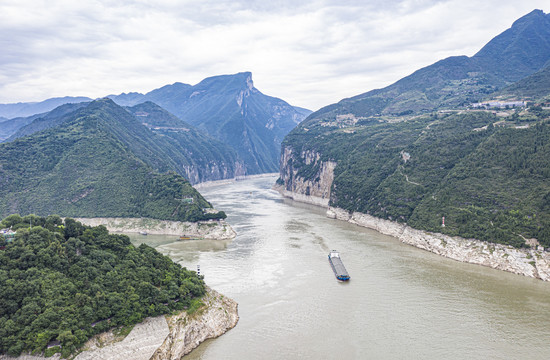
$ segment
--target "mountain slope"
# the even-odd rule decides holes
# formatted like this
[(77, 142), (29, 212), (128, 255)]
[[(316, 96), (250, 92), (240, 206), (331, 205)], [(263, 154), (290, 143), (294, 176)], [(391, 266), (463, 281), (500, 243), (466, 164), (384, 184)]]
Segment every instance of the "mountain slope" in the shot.
[(325, 107), (309, 116), (310, 119), (334, 119), (339, 115), (352, 114), (355, 118), (379, 115), (402, 115), (463, 106), (476, 101), (509, 84), (530, 75), (544, 67), (550, 60), (550, 16), (539, 10), (535, 10), (516, 21), (511, 28), (494, 38), (473, 57), (459, 56), (447, 58), (427, 67), (423, 68), (385, 88), (370, 91)]
[[(545, 247), (550, 247), (550, 127), (550, 112), (538, 106), (525, 109), (502, 110), (498, 113), (467, 109), (462, 103), (478, 96), (514, 94), (540, 99), (549, 95), (546, 63), (550, 53), (547, 41), (548, 15), (536, 10), (515, 22), (511, 29), (495, 38), (474, 57), (452, 57), (420, 70), (384, 89), (374, 90), (326, 107), (311, 115), (287, 135), (283, 141), (279, 185), (290, 194), (319, 203), (407, 224), (419, 229), (523, 247), (537, 243), (525, 239), (536, 239)], [(523, 78), (500, 93), (492, 92), (517, 78), (519, 72)], [(432, 111), (441, 107), (446, 111)]]
[(126, 109), (158, 136), (158, 141), (162, 141), (164, 149), (173, 149), (169, 156), (177, 163), (174, 170), (184, 176), (193, 184), (202, 182), (226, 179), (244, 175), (245, 171), (243, 163), (231, 147), (213, 138), (198, 131), (193, 127), (152, 102), (145, 102)]
[[(176, 172), (184, 176), (192, 183), (233, 178), (244, 174), (244, 166), (235, 153), (230, 147), (214, 139), (203, 134), (157, 105), (150, 102), (146, 102), (124, 110), (113, 103), (111, 111), (120, 121), (128, 124), (127, 128), (114, 130), (125, 144), (133, 149), (134, 153), (155, 169), (163, 172), (169, 170)], [(66, 104), (59, 107), (46, 114), (34, 115), (23, 120), (31, 123), (21, 128), (6, 141), (12, 141), (20, 137), (32, 134), (42, 130), (59, 126), (81, 115), (76, 111), (90, 104), (85, 102), (76, 104)], [(135, 119), (139, 120), (144, 126), (139, 126)]]
[[(264, 95), (253, 86), (251, 73), (246, 72), (238, 74), (210, 77), (193, 86), (177, 83), (154, 90), (141, 97), (131, 94), (134, 101), (151, 101), (159, 105), (183, 120), (235, 149), (240, 158), (244, 160), (247, 174), (251, 174), (276, 171), (281, 142), (285, 135), (303, 119), (307, 110), (297, 110), (282, 100)], [(110, 97), (115, 101), (120, 101), (122, 105), (131, 103), (127, 94)]]
[(151, 132), (124, 110), (109, 100), (97, 100), (77, 112), (75, 117), (61, 126), (52, 128), (0, 145), (0, 214), (5, 215), (13, 213), (27, 214), (32, 213), (44, 215), (55, 213), (65, 216), (78, 217), (147, 217), (170, 220), (189, 221), (223, 216), (223, 214), (205, 214), (202, 209), (211, 207), (205, 199), (181, 176), (171, 173), (161, 174), (154, 169), (170, 170), (170, 160), (159, 158), (151, 149), (159, 146), (153, 142), (135, 141), (139, 132)]
[[(81, 108), (87, 106), (90, 102), (83, 102), (79, 103), (69, 103), (61, 105), (54, 109), (46, 113), (37, 114), (24, 118), (15, 118), (8, 121), (15, 122), (16, 131), (11, 134), (5, 141), (12, 141), (20, 137), (32, 134), (36, 132), (62, 124), (66, 120), (66, 116)], [(4, 128), (7, 132), (9, 128)]]
[[(192, 181), (216, 180), (246, 174), (273, 172), (277, 170), (280, 144), (285, 135), (312, 112), (306, 109), (293, 107), (280, 99), (264, 95), (253, 86), (251, 73), (247, 72), (233, 75), (226, 75), (210, 77), (193, 86), (177, 82), (154, 90), (146, 94), (133, 92), (107, 96), (122, 106), (132, 106), (149, 101), (159, 105), (192, 126), (232, 148), (240, 160), (221, 166), (216, 164), (211, 176), (195, 173), (179, 168), (178, 172), (188, 175)], [(91, 99), (66, 97), (49, 99), (40, 103), (0, 104), (0, 115), (5, 117), (20, 116), (17, 120), (0, 122), (0, 141), (6, 140), (18, 130), (57, 106), (65, 103), (86, 102)], [(37, 122), (13, 137), (15, 138), (49, 126), (52, 122), (46, 119), (41, 123)], [(244, 161), (244, 168), (239, 162)]]
[(512, 23), (512, 27), (493, 39), (472, 57), (480, 67), (509, 82), (515, 82), (539, 70), (546, 65), (550, 59), (550, 14), (546, 14), (540, 10), (535, 10)]
[(496, 95), (500, 96), (524, 99), (538, 100), (546, 96), (550, 95), (550, 65), (541, 70), (499, 91)]

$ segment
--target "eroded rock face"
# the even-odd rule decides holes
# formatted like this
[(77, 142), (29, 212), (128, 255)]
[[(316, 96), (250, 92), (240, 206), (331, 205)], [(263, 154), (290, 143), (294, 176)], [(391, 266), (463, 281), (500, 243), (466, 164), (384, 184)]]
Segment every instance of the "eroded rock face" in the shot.
[(342, 220), (375, 230), (381, 233), (395, 237), (405, 243), (458, 261), (477, 264), (526, 276), (540, 279), (546, 281), (550, 281), (550, 253), (540, 249), (518, 249), (510, 246), (451, 236), (414, 229), (404, 224), (378, 218), (357, 212), (350, 213), (344, 210), (330, 207), (327, 211), (327, 217)]
[[(291, 147), (285, 147), (281, 157), (280, 178), (285, 183), (274, 188), (284, 196), (295, 200), (320, 206), (328, 207), (330, 198), (332, 184), (334, 180), (334, 169), (338, 163), (331, 161), (321, 161), (319, 152), (308, 150), (297, 155)], [(294, 162), (298, 157), (300, 162), (310, 166), (316, 171), (316, 175), (309, 177), (310, 179), (300, 176), (299, 171), (300, 169), (293, 166)]]
[[(132, 330), (122, 341), (113, 343), (107, 346), (101, 347), (97, 340), (101, 338), (101, 335), (93, 338), (85, 345), (86, 351), (81, 352), (74, 360), (125, 360), (129, 359), (138, 360), (149, 360), (169, 333), (169, 330), (164, 316), (152, 318), (146, 318), (142, 323), (136, 324)], [(112, 332), (106, 332), (107, 337)]]
[(192, 185), (210, 181), (215, 181), (234, 178), (245, 175), (246, 171), (245, 164), (241, 161), (237, 161), (229, 166), (223, 162), (215, 161), (210, 161), (209, 163), (204, 165), (203, 168), (199, 168), (195, 165), (183, 166), (182, 170), (183, 170), (185, 176)]
[[(185, 311), (169, 316), (160, 316), (153, 318), (146, 318), (143, 322), (136, 324), (130, 333), (124, 338), (117, 338), (112, 330), (92, 337), (83, 347), (81, 352), (73, 359), (80, 360), (158, 360), (179, 359), (190, 352), (206, 339), (218, 337), (234, 327), (238, 321), (238, 305), (235, 301), (220, 294), (207, 286), (207, 292), (202, 301), (205, 305), (189, 316)], [(0, 360), (33, 360), (60, 359), (60, 353), (48, 358), (41, 356), (33, 356), (25, 354), (15, 358), (0, 354)]]
[(182, 222), (144, 218), (75, 218), (75, 220), (90, 226), (95, 226), (104, 225), (109, 231), (118, 232), (130, 232), (134, 233), (145, 232), (149, 234), (176, 235), (181, 236), (198, 237), (206, 239), (229, 240), (235, 237), (236, 233), (226, 221), (222, 220), (214, 221), (216, 220), (193, 222)]
[(206, 306), (204, 309), (199, 309), (196, 313), (189, 315), (185, 312), (175, 315), (167, 317), (167, 320), (170, 331), (164, 342), (157, 350), (151, 358), (151, 360), (178, 360), (195, 348), (201, 343), (207, 339), (218, 337), (234, 327), (238, 321), (237, 303), (233, 300), (228, 298), (209, 288), (207, 294), (203, 299)]

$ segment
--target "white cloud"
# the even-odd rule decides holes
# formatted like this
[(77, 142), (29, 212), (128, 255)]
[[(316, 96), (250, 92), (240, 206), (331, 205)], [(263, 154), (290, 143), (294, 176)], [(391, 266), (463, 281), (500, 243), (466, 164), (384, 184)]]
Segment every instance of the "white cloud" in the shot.
[(55, 96), (82, 95), (93, 97), (129, 91), (145, 92), (176, 81), (194, 84), (209, 76), (252, 70), (256, 86), (264, 93), (282, 98), (293, 104), (314, 109), (366, 91), (388, 85), (419, 68), (451, 55), (472, 55), (493, 37), (510, 26), (514, 20), (538, 7), (549, 13), (550, 7), (545, 0), (504, 1), (442, 0), (363, 1), (343, 0), (316, 0), (301, 2), (287, 0), (274, 2), (256, 1), (173, 0), (149, 1), (65, 1), (3, 0), (0, 7), (0, 102), (35, 101)]

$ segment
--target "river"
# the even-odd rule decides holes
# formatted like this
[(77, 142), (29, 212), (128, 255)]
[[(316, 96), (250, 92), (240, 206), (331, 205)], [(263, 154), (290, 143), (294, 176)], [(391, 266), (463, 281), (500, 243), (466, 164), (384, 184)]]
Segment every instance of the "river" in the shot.
[[(203, 188), (199, 191), (217, 208), (227, 213), (229, 222), (239, 235), (232, 241), (181, 240), (168, 236), (133, 236), (133, 243), (145, 242), (189, 269), (196, 270), (198, 265), (208, 285), (239, 303), (240, 320), (236, 327), (219, 338), (207, 341), (194, 350), (186, 359), (516, 359), (550, 359), (550, 283), (475, 265), (461, 263), (403, 244), (394, 238), (344, 222), (326, 218), (323, 209), (283, 199), (278, 193), (270, 189), (276, 177), (265, 177)], [(330, 249), (338, 250), (351, 277), (349, 282), (337, 282), (327, 259)]]

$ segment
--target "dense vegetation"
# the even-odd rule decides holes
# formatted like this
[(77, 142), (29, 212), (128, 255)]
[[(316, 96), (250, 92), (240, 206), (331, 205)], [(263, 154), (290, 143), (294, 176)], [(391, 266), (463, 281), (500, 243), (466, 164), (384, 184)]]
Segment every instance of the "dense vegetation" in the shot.
[[(10, 228), (17, 231), (15, 239), (9, 243), (0, 236), (0, 352), (15, 356), (25, 351), (50, 354), (60, 351), (64, 357), (72, 353), (93, 335), (114, 327), (132, 325), (149, 316), (156, 316), (191, 306), (195, 298), (205, 294), (205, 287), (201, 278), (144, 244), (134, 248), (127, 236), (111, 234), (103, 227), (88, 227), (68, 218), (63, 221), (57, 216), (46, 217), (10, 215), (0, 222), (0, 228)], [(49, 343), (58, 340), (60, 345), (46, 350)]]
[[(230, 178), (244, 174), (244, 165), (232, 148), (198, 131), (190, 125), (184, 122), (152, 102), (145, 102), (129, 108), (124, 109), (106, 100), (93, 103), (85, 102), (60, 106), (47, 113), (35, 115), (25, 118), (9, 120), (4, 124), (0, 125), (0, 141), (3, 137), (7, 137), (7, 142), (47, 129), (60, 126), (89, 115), (93, 107), (94, 116), (104, 121), (105, 130), (110, 132), (133, 151), (141, 159), (156, 170), (163, 172), (169, 170), (176, 172), (185, 177), (192, 183)], [(19, 128), (14, 128), (15, 124), (19, 124)]]
[[(536, 9), (515, 22), (511, 28), (494, 38), (473, 57), (460, 56), (447, 58), (414, 73), (385, 88), (367, 92), (326, 107), (312, 114), (284, 138), (283, 147), (293, 151), (291, 157), (282, 172), (280, 182), (290, 191), (296, 178), (318, 182), (321, 162), (331, 160), (337, 163), (331, 190), (330, 205), (408, 224), (416, 228), (507, 244), (519, 247), (526, 245), (525, 239), (535, 238), (546, 247), (550, 247), (550, 112), (543, 107), (550, 98), (548, 83), (550, 54), (550, 16)], [(472, 111), (469, 107), (474, 101), (494, 99), (525, 99), (538, 104), (527, 109), (495, 109), (491, 111)], [(318, 161), (305, 160), (308, 153), (319, 155)], [(446, 226), (442, 227), (443, 216)]]
[[(206, 220), (212, 218), (225, 218), (225, 213), (207, 214), (202, 209), (212, 207), (183, 177), (174, 173), (159, 173), (171, 169), (172, 164), (169, 156), (161, 156), (163, 149), (151, 139), (152, 133), (127, 112), (109, 100), (94, 101), (61, 126), (55, 127), (0, 145), (0, 216), (6, 216), (12, 213), (48, 215), (55, 213), (65, 216), (78, 217), (148, 217), (167, 220), (186, 221)], [(149, 132), (140, 137), (140, 132)]]
[[(306, 165), (302, 157), (294, 156), (290, 165), (296, 170), (296, 177), (314, 180), (318, 177), (320, 161), (333, 160), (337, 162), (331, 196), (330, 204), (351, 211), (357, 211), (400, 222), (406, 222), (416, 228), (524, 247), (525, 238), (536, 238), (545, 246), (550, 246), (550, 142), (549, 112), (534, 106), (530, 112), (513, 112), (505, 123), (490, 112), (478, 111), (459, 113), (425, 115), (393, 122), (365, 119), (349, 126), (319, 122), (306, 122), (288, 135), (282, 146), (293, 148), (296, 155), (310, 149), (322, 155), (319, 161)], [(446, 227), (440, 226), (444, 215)], [(515, 128), (527, 124), (529, 128)]]
[(498, 92), (497, 95), (505, 97), (514, 98), (526, 99), (534, 101), (548, 101), (548, 99), (538, 98), (542, 95), (550, 94), (550, 64), (541, 70), (513, 84)]

